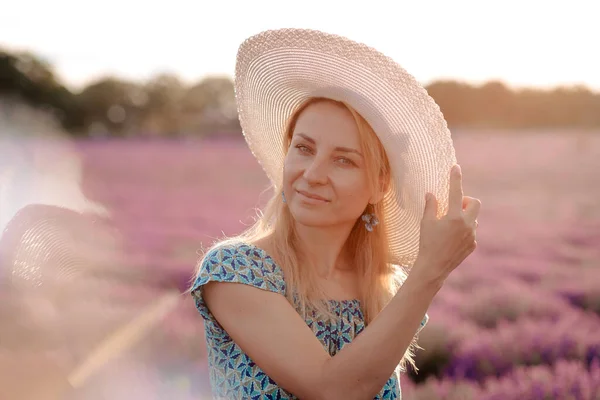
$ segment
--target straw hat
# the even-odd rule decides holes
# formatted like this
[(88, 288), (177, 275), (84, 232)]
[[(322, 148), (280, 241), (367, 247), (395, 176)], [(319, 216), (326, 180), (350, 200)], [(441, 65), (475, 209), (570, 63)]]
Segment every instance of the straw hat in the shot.
[(281, 29), (262, 32), (245, 40), (238, 50), (235, 74), (235, 90), (240, 122), (247, 144), (273, 184), (279, 188), (282, 182), (284, 155), (283, 135), (287, 121), (300, 104), (310, 97), (318, 96), (346, 102), (358, 111), (373, 128), (386, 150), (392, 168), (392, 188), (384, 199), (387, 227), (394, 263), (411, 266), (418, 254), (420, 224), (423, 214), (426, 191), (435, 194), (439, 203), (439, 213), (445, 213), (447, 209), (450, 170), (456, 159), (450, 132), (439, 107), (416, 80), (392, 59), (368, 46), (337, 35), (307, 29)]

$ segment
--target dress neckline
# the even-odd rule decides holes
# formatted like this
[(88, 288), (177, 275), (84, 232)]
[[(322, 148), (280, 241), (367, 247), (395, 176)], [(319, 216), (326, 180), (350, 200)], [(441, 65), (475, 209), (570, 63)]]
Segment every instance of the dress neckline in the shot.
[[(355, 298), (351, 299), (330, 299), (324, 300), (332, 306), (347, 307), (358, 307), (361, 303), (359, 299)], [(270, 255), (267, 251), (253, 244), (243, 242), (243, 245), (254, 249), (262, 254), (263, 258), (268, 259), (283, 277), (285, 277), (284, 271)]]

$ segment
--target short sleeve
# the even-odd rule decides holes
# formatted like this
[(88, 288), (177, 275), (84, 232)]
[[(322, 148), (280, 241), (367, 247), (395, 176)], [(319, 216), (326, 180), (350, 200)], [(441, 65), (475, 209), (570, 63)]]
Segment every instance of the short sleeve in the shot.
[(202, 294), (203, 286), (210, 282), (224, 282), (246, 284), (261, 289), (285, 295), (285, 283), (282, 270), (265, 251), (247, 244), (232, 244), (214, 248), (205, 255), (194, 283), (191, 290), (198, 312), (207, 320), (214, 319), (205, 303)]

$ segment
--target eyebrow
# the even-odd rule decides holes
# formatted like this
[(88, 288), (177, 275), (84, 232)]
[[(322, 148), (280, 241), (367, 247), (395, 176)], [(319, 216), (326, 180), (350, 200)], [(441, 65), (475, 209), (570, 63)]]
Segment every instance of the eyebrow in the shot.
[[(338, 146), (333, 150), (337, 151), (350, 153), (354, 153), (362, 157), (364, 156), (357, 150), (352, 148)], [(303, 133), (297, 133), (296, 135), (301, 137), (307, 141), (313, 144), (317, 144), (315, 140), (309, 136)]]

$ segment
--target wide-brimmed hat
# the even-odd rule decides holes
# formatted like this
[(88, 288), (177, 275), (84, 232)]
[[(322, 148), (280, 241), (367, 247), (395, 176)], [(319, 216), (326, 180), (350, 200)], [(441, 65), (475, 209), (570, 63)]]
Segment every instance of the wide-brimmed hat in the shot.
[(420, 226), (423, 215), (426, 191), (433, 193), (438, 199), (440, 215), (447, 210), (450, 170), (456, 161), (451, 135), (440, 109), (424, 88), (393, 59), (366, 45), (341, 36), (314, 30), (300, 29), (281, 29), (262, 32), (245, 40), (238, 49), (234, 84), (239, 117), (244, 136), (250, 149), (274, 185), (281, 188), (284, 159), (284, 132), (289, 119), (298, 107), (310, 97), (323, 97), (345, 102), (359, 112), (372, 127), (383, 144), (391, 165), (392, 177), (392, 188), (383, 200), (387, 230), (394, 262), (409, 267), (418, 255)]

